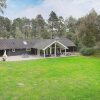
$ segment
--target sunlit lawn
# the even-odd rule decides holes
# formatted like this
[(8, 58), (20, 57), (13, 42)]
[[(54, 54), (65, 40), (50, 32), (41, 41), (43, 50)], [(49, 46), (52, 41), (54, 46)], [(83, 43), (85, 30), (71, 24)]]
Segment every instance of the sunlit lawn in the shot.
[(79, 56), (81, 57), (72, 57), (60, 58), (46, 59), (38, 60), (10, 62), (0, 62), (0, 100), (100, 100), (100, 58), (92, 57), (85, 57)]

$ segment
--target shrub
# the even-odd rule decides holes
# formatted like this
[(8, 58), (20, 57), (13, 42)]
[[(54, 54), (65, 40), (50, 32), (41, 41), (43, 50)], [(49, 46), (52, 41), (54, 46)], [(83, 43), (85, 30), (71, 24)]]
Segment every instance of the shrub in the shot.
[(82, 48), (80, 51), (81, 54), (85, 56), (89, 56), (94, 54), (95, 53), (95, 49), (91, 48)]

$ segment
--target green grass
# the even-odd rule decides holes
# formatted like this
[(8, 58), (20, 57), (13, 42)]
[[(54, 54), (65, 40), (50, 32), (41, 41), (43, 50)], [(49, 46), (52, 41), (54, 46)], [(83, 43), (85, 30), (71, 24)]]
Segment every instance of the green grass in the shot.
[(97, 50), (95, 54), (92, 56), (96, 57), (100, 57), (100, 50)]
[(0, 100), (100, 100), (100, 58), (92, 57), (85, 57), (81, 56), (79, 57), (71, 57), (61, 58), (47, 59), (35, 60), (27, 61), (7, 62), (0, 62)]

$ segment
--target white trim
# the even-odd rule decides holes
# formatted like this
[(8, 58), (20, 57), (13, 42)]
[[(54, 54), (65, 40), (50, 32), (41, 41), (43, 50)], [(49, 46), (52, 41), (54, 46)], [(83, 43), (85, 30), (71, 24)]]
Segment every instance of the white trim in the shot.
[(37, 55), (40, 56), (40, 50), (38, 48), (37, 53)]
[(61, 47), (60, 49), (60, 55), (61, 53)]
[(12, 52), (15, 52), (15, 49), (12, 49)]
[(50, 56), (52, 53), (52, 47), (50, 47)]
[(68, 47), (67, 47), (60, 42), (59, 41), (55, 41), (43, 49), (44, 51), (46, 49), (55, 43), (57, 43), (61, 45), (65, 48), (68, 49)]
[(67, 47), (60, 42), (59, 41), (55, 41), (64, 47), (66, 48), (64, 49), (68, 49), (68, 47)]
[(3, 58), (7, 59), (5, 58), (7, 58), (7, 53), (5, 49), (4, 51)]
[(44, 52), (44, 59), (45, 57), (45, 50), (43, 50)]
[(45, 50), (46, 49), (55, 43), (57, 41), (55, 41), (53, 42), (49, 45), (42, 50)]
[(66, 55), (66, 48), (65, 50), (65, 57)]
[(57, 53), (56, 46), (57, 46), (55, 42), (55, 58)]

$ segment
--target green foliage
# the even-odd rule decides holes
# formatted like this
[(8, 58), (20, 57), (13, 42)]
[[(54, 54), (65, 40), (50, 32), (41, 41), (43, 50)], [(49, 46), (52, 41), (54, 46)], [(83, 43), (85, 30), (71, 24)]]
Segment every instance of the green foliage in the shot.
[(95, 36), (90, 33), (85, 33), (85, 34), (82, 38), (82, 44), (87, 47), (91, 47), (95, 46), (95, 41), (96, 43), (95, 38)]
[(100, 15), (98, 15), (95, 23), (97, 32), (96, 33), (96, 41), (99, 42), (100, 40)]
[(77, 20), (71, 16), (65, 20), (66, 28), (68, 28), (70, 33), (71, 33), (75, 34), (77, 25), (75, 24), (77, 24)]
[(44, 38), (42, 39), (55, 38), (57, 37), (60, 38), (64, 37), (68, 38), (74, 42), (79, 49), (83, 47), (83, 46), (87, 47), (91, 47), (98, 46), (97, 44), (100, 40), (100, 15), (97, 14), (94, 9), (92, 9), (89, 14), (78, 19), (76, 19), (71, 16), (65, 20), (64, 20), (62, 16), (57, 16), (57, 14), (53, 11), (51, 12), (49, 16), (48, 21), (47, 21), (43, 18), (41, 14), (38, 14), (36, 17), (36, 18), (30, 20), (30, 19), (23, 17), (25, 18), (17, 18), (12, 21), (10, 19), (0, 16), (0, 38), (11, 38), (9, 37), (16, 38), (23, 38), (30, 39), (37, 38), (39, 39)]
[(25, 37), (23, 33), (20, 31), (19, 27), (16, 27), (15, 34), (15, 38), (17, 39), (24, 38)]
[(87, 48), (85, 47), (81, 49), (80, 52), (82, 55), (87, 56), (93, 55), (95, 53), (95, 49), (91, 48)]
[(10, 37), (11, 27), (11, 22), (8, 18), (1, 16), (0, 17), (0, 37), (3, 38), (9, 38)]
[(6, 1), (8, 0), (0, 0), (0, 12), (3, 13), (4, 13), (3, 9), (4, 11), (4, 7), (5, 9), (7, 5), (6, 6)]
[(78, 22), (78, 36), (79, 40), (82, 44), (83, 45), (87, 47), (94, 47), (97, 39), (97, 36), (96, 36), (98, 32), (97, 28), (96, 27), (97, 13), (96, 14), (95, 10), (91, 10), (91, 12), (87, 15), (86, 16), (79, 19)]
[(49, 29), (51, 34), (51, 38), (55, 38), (57, 36), (58, 24), (58, 17), (55, 12), (52, 11), (49, 16), (48, 23)]
[(55, 12), (53, 11), (52, 11), (49, 16), (48, 22), (49, 21), (51, 21), (53, 24), (53, 21), (55, 26), (55, 22), (59, 21), (58, 20), (58, 18)]
[(61, 15), (58, 19), (58, 25), (57, 29), (58, 27), (57, 36), (60, 37), (66, 37), (66, 28), (64, 22), (64, 20), (62, 16)]
[(39, 16), (38, 14), (35, 20), (36, 21), (35, 25), (36, 23), (36, 28), (37, 38), (43, 38), (43, 34), (45, 31), (45, 25), (46, 25), (45, 21), (42, 16), (42, 15), (39, 14)]
[(31, 36), (32, 38), (36, 38), (37, 32), (37, 23), (35, 19), (33, 19), (31, 20), (32, 24), (32, 29), (31, 33), (32, 31)]

